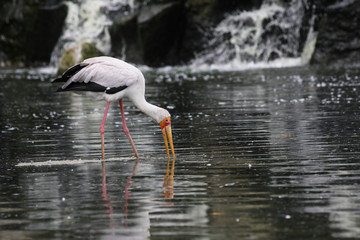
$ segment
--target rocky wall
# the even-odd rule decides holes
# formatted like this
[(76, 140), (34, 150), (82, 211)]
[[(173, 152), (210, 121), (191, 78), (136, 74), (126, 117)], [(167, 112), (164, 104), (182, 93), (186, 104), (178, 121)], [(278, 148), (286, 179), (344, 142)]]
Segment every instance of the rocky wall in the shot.
[(63, 25), (67, 12), (67, 7), (59, 1), (31, 0), (2, 0), (2, 4), (0, 4), (0, 63), (4, 66), (10, 66), (29, 65), (34, 66), (48, 63), (50, 60), (51, 53), (57, 41), (61, 34)]
[(310, 63), (315, 64), (345, 64), (360, 63), (360, 1), (354, 0), (345, 0), (343, 1), (334, 1), (330, 4), (326, 6), (321, 6), (323, 10), (319, 22), (318, 29), (318, 35), (314, 53)]
[[(156, 67), (166, 65), (185, 64), (195, 57), (206, 45), (212, 34), (212, 28), (228, 14), (259, 8), (264, 0), (246, 0), (242, 1), (232, 0), (149, 0), (145, 1), (138, 1), (140, 7), (129, 15), (124, 15), (120, 13), (112, 13), (113, 26), (109, 29), (111, 40), (113, 56), (120, 57), (132, 62)], [(36, 66), (44, 64), (49, 64), (51, 53), (62, 31), (67, 13), (67, 7), (62, 0), (2, 0), (0, 7), (0, 66)], [(299, 40), (299, 52), (301, 52), (307, 37), (310, 27), (318, 34), (315, 51), (311, 60), (312, 64), (329, 64), (356, 63), (360, 61), (360, 1), (354, 0), (305, 0), (305, 12)], [(281, 4), (289, 4), (292, 0), (283, 0)]]

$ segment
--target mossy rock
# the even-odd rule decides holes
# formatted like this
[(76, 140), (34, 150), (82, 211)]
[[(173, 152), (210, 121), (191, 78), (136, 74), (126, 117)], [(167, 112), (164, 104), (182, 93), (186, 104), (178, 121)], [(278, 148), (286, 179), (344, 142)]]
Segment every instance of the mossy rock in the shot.
[(65, 49), (62, 57), (61, 57), (58, 69), (58, 74), (61, 74), (69, 68), (74, 65), (79, 63), (85, 59), (93, 57), (95, 57), (103, 55), (96, 47), (93, 43), (83, 43), (75, 46), (71, 48)]
[(175, 64), (179, 63), (178, 59), (179, 53), (179, 49), (181, 49), (182, 38), (185, 28), (185, 6), (180, 2), (172, 2), (164, 4), (159, 4), (143, 7), (137, 18), (138, 28), (137, 28), (140, 47), (142, 52), (144, 63), (147, 65), (157, 67), (169, 64)]
[(81, 46), (81, 54), (82, 58), (81, 61), (88, 58), (95, 57), (102, 55), (103, 55), (96, 47), (94, 44), (88, 43), (82, 43)]

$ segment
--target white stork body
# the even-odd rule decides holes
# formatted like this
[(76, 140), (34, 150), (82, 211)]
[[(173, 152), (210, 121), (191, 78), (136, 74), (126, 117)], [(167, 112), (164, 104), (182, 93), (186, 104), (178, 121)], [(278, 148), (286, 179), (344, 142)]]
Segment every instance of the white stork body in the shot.
[(145, 99), (145, 80), (143, 75), (139, 69), (121, 60), (115, 58), (102, 56), (86, 59), (81, 63), (70, 68), (59, 78), (56, 79), (52, 82), (65, 82), (65, 84), (57, 90), (58, 92), (65, 91), (81, 91), (105, 100), (107, 103), (102, 123), (100, 129), (102, 140), (102, 157), (104, 160), (104, 126), (108, 109), (111, 101), (119, 101), (122, 115), (123, 127), (124, 131), (127, 135), (137, 157), (139, 156), (126, 126), (122, 101), (124, 97), (130, 98), (134, 105), (161, 125), (166, 146), (168, 157), (169, 158), (167, 139), (169, 140), (173, 156), (175, 158), (173, 147), (170, 119), (170, 115), (168, 111), (149, 103)]
[(103, 91), (97, 93), (99, 96), (108, 102), (116, 101), (125, 97), (131, 98), (133, 95), (128, 92), (135, 88), (135, 95), (144, 96), (145, 90), (145, 80), (143, 75), (139, 69), (119, 59), (103, 56), (105, 57), (96, 57), (87, 59), (78, 65), (85, 67), (85, 71), (79, 71), (68, 80), (61, 88), (64, 90), (72, 83), (95, 83), (105, 87), (107, 91), (112, 88), (127, 87), (127, 91), (119, 91), (113, 94), (109, 94)]

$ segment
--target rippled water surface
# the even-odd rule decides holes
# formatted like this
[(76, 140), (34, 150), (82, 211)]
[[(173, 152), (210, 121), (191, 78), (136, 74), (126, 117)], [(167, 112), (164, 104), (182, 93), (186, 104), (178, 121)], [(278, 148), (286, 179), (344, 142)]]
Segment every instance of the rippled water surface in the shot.
[(142, 159), (136, 160), (122, 128), (119, 104), (111, 104), (105, 128), (105, 154), (108, 161), (100, 162), (100, 139), (99, 128), (105, 106), (104, 102), (71, 93), (54, 93), (57, 87), (50, 84), (50, 76), (46, 76), (5, 71), (0, 72), (0, 159), (0, 239), (268, 239), (357, 239), (360, 235), (360, 81), (358, 69), (289, 68), (230, 72), (194, 73), (174, 71), (146, 71), (148, 101), (168, 109), (172, 114), (173, 135), (177, 157), (174, 176), (165, 176), (166, 156), (160, 129), (151, 119), (137, 110), (129, 101), (125, 101), (126, 121)]

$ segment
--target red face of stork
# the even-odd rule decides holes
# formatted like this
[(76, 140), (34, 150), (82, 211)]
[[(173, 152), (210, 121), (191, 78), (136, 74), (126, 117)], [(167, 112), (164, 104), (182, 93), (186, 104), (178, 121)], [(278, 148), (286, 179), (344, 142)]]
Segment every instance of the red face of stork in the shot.
[(175, 155), (174, 151), (172, 135), (171, 124), (170, 117), (168, 117), (166, 118), (160, 122), (160, 126), (162, 130), (164, 140), (167, 153), (168, 159), (170, 158), (168, 143), (169, 141), (173, 157), (175, 160)]

